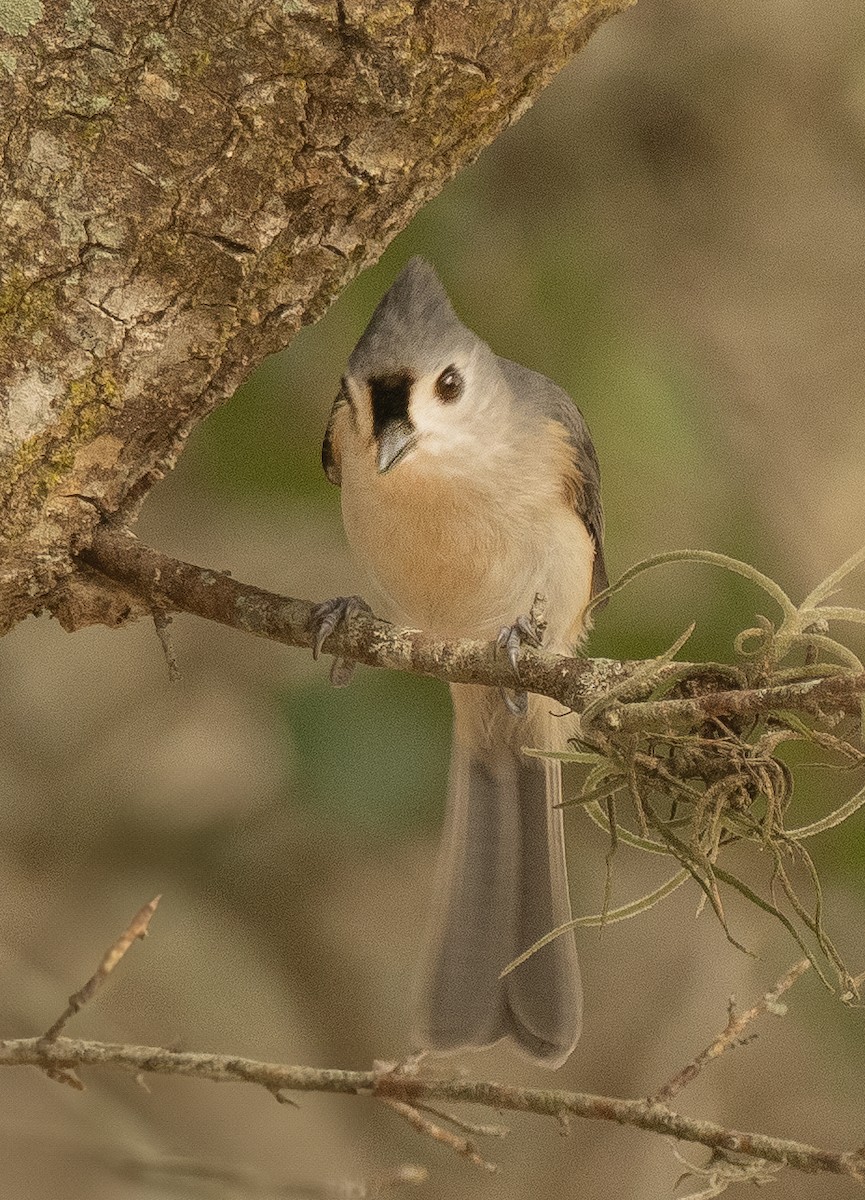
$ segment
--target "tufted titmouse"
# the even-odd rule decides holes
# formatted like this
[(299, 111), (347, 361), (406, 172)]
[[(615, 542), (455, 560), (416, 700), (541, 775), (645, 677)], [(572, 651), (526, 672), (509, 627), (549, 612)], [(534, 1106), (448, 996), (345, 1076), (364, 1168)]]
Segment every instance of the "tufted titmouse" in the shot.
[[(546, 648), (567, 653), (584, 636), (586, 603), (606, 585), (598, 462), (586, 424), (570, 398), (548, 378), (497, 356), (458, 319), (432, 267), (415, 257), (380, 302), (352, 355), (328, 424), (322, 454), (325, 473), (342, 491), (342, 514), (350, 545), (399, 620), (443, 638), (499, 638), (516, 662), (520, 640), (538, 641), (529, 613), (537, 592), (546, 596)], [(567, 730), (544, 697), (522, 697), (522, 716), (492, 688), (453, 685), (454, 726), (447, 813), (438, 873), (436, 916), (429, 951), (418, 1034), (421, 1046), (438, 1052), (491, 1044), (507, 1036), (534, 1060), (557, 1067), (569, 1056), (580, 1034), (582, 995), (574, 934), (561, 935), (500, 981), (502, 968), (549, 930), (571, 918), (561, 814), (561, 776), (558, 762), (525, 757), (521, 747), (566, 748)], [(347, 611), (331, 605), (329, 627)]]

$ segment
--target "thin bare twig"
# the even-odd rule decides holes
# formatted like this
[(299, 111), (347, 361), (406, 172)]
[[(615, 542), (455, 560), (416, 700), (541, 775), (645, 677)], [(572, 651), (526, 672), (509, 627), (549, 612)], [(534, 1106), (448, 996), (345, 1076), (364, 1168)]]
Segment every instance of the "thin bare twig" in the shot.
[(457, 1129), (472, 1136), (503, 1138), (509, 1133), (508, 1127), (497, 1123), (480, 1123), (470, 1122), (434, 1106), (422, 1103), (417, 1103), (416, 1108), (440, 1120), (447, 1122)]
[(379, 1101), (402, 1117), (417, 1131), (446, 1146), (475, 1165), (491, 1173), (498, 1172), (498, 1165), (482, 1157), (472, 1141), (432, 1121), (416, 1106), (392, 1097), (381, 1096)]
[(155, 607), (152, 614), (154, 625), (165, 659), (168, 670), (169, 680), (173, 683), (179, 680), (181, 675), (178, 661), (171, 634), (172, 617)]
[(707, 1046), (656, 1092), (651, 1099), (654, 1103), (667, 1103), (681, 1091), (711, 1062), (736, 1045), (741, 1044), (744, 1032), (750, 1023), (767, 1012), (774, 1012), (779, 1016), (779, 999), (812, 965), (806, 957), (793, 965), (770, 991), (766, 992), (760, 1000), (750, 1008), (737, 1016), (731, 1000), (728, 1021), (723, 1031)]
[(69, 1020), (95, 995), (135, 941), (144, 938), (147, 934), (150, 922), (158, 906), (161, 896), (157, 895), (137, 912), (127, 927), (106, 952), (95, 972), (79, 990), (69, 997), (67, 1007), (43, 1036), (41, 1040), (48, 1042), (55, 1041)]

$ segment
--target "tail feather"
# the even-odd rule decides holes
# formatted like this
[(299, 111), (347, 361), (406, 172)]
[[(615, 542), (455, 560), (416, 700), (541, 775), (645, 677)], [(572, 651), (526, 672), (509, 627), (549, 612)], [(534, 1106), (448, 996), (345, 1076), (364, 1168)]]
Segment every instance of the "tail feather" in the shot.
[[(558, 762), (545, 761), (542, 770), (536, 770), (537, 760), (525, 760), (519, 767), (518, 805), (521, 822), (522, 865), (518, 880), (519, 909), (516, 940), (511, 960), (552, 930), (572, 919), (566, 865), (562, 811), (557, 806), (561, 799), (561, 770)], [(502, 981), (505, 985), (513, 1038), (529, 1052), (551, 1065), (559, 1065), (568, 1057), (580, 1036), (582, 1017), (582, 993), (574, 930), (562, 934), (536, 952)]]
[(561, 810), (555, 807), (562, 795), (559, 763), (526, 758), (517, 747), (527, 740), (527, 724), (504, 713), (499, 696), (484, 689), (454, 688), (455, 724), (447, 814), (438, 877), (438, 910), (431, 944), (420, 1035), (422, 1044), (436, 1051), (488, 1045), (508, 1036), (531, 1058), (556, 1067), (568, 1057), (579, 1036), (581, 1024), (581, 987), (573, 931), (562, 934), (501, 980), (501, 969), (545, 934), (570, 918)]

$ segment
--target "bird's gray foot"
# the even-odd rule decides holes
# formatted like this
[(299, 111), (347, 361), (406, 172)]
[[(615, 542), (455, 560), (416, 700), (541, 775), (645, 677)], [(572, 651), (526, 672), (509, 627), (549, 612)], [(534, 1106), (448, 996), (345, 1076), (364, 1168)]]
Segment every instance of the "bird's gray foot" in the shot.
[[(512, 666), (515, 676), (519, 681), (519, 655), (521, 647), (525, 644), (541, 647), (546, 625), (539, 607), (539, 596), (530, 613), (522, 615), (511, 625), (502, 627), (496, 640), (496, 653), (505, 652)], [(527, 693), (523, 690), (512, 691), (502, 688), (501, 693), (503, 701), (510, 712), (516, 716), (524, 716), (528, 708)]]
[[(340, 624), (350, 622), (354, 616), (362, 612), (371, 613), (371, 609), (361, 597), (354, 596), (332, 598), (317, 605), (313, 612), (310, 623), (315, 639), (313, 645), (313, 658), (318, 660), (324, 642), (328, 636), (334, 632)], [(347, 686), (352, 678), (356, 664), (352, 661), (335, 656), (330, 670), (330, 679), (333, 686), (340, 687)]]
[(537, 620), (533, 614), (525, 614), (517, 618), (512, 626), (502, 626), (496, 641), (496, 652), (505, 651), (516, 675), (519, 679), (518, 661), (520, 648), (524, 643), (540, 648), (543, 638), (544, 628)]

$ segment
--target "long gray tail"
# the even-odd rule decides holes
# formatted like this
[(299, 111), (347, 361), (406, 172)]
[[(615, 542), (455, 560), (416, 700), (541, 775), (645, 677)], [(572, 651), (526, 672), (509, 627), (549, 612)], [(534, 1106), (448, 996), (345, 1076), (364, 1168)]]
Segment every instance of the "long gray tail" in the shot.
[(529, 721), (509, 716), (498, 694), (482, 688), (454, 687), (455, 722), (447, 812), (437, 879), (438, 910), (431, 940), (419, 1032), (422, 1047), (448, 1052), (466, 1046), (487, 1046), (508, 1035), (528, 1056), (549, 1066), (559, 1066), (572, 1051), (581, 1031), (582, 993), (573, 931), (560, 935), (501, 980), (500, 971), (538, 939), (571, 917), (561, 815), (561, 776), (558, 762), (528, 758), (520, 754), (520, 745), (549, 743), (536, 741), (539, 726), (548, 727), (548, 703), (532, 696)]

